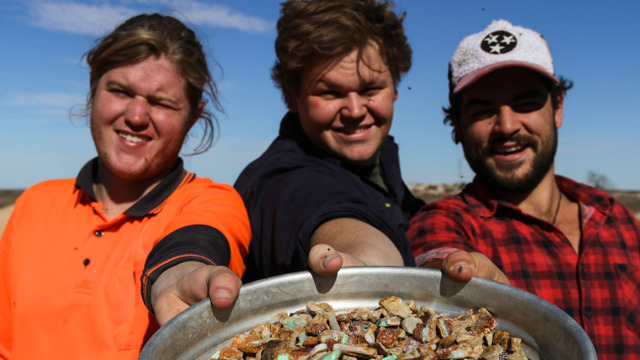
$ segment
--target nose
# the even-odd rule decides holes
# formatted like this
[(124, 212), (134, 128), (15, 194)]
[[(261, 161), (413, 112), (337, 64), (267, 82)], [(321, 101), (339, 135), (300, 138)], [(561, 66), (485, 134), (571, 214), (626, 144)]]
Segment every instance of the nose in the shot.
[(497, 113), (496, 120), (494, 126), (494, 131), (496, 131), (507, 136), (513, 135), (519, 131), (521, 127), (521, 123), (519, 119), (519, 114), (513, 110), (510, 106), (504, 105), (499, 108)]
[(149, 121), (149, 104), (146, 99), (140, 96), (136, 96), (131, 99), (126, 109), (125, 116), (125, 122), (133, 128), (138, 127), (146, 126)]
[(350, 92), (345, 96), (343, 105), (341, 111), (341, 115), (346, 118), (350, 118), (357, 119), (362, 118), (367, 112), (367, 105), (369, 101), (366, 97), (354, 92)]

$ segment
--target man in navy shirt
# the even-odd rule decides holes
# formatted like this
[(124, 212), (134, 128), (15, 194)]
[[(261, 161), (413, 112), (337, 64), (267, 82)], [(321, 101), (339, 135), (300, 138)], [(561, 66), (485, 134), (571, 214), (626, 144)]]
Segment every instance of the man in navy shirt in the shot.
[(412, 52), (404, 33), (401, 18), (393, 12), (389, 3), (376, 0), (343, 1), (319, 0), (315, 1), (288, 1), (283, 3), (275, 47), (277, 58), (271, 76), (282, 91), (289, 111), (282, 120), (279, 135), (263, 155), (246, 167), (234, 184), (246, 203), (251, 222), (253, 238), (246, 264), (245, 282), (294, 271), (309, 269), (324, 275), (334, 274), (343, 266), (388, 265), (414, 265), (414, 260), (405, 234), (410, 218), (424, 203), (411, 194), (401, 178), (397, 147), (389, 133), (393, 118), (394, 103), (398, 96), (397, 87), (401, 77), (410, 69)]

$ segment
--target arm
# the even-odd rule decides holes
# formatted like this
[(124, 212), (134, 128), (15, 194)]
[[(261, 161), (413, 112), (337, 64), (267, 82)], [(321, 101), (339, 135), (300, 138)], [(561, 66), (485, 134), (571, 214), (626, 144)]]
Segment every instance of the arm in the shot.
[(251, 236), (248, 219), (244, 205), (237, 192), (227, 185), (215, 184), (205, 179), (197, 179), (189, 183), (196, 189), (183, 193), (174, 194), (175, 206), (167, 204), (162, 214), (171, 220), (166, 228), (167, 234), (155, 244), (147, 258), (142, 279), (142, 293), (145, 304), (161, 325), (190, 306), (208, 297), (213, 307), (222, 308), (231, 306), (237, 297), (241, 283), (239, 278), (244, 270), (243, 258), (246, 254)]
[(486, 278), (511, 285), (507, 277), (493, 262), (480, 252), (469, 252), (462, 250), (457, 250), (447, 255), (443, 260), (433, 260), (420, 264), (421, 267), (430, 268), (441, 269), (445, 275), (455, 281), (462, 282), (470, 281), (472, 277), (477, 276)]
[[(474, 276), (484, 277), (507, 284), (511, 284), (506, 276), (489, 258), (474, 248), (474, 240), (478, 231), (473, 226), (476, 220), (471, 213), (466, 212), (467, 206), (457, 197), (452, 197), (430, 204), (415, 215), (410, 224), (407, 235), (418, 266), (428, 268), (441, 269), (443, 273), (454, 281), (465, 282), (470, 280)], [(480, 224), (485, 220), (479, 219)]]
[(394, 266), (403, 266), (404, 262), (400, 253), (390, 239), (378, 229), (362, 221), (349, 218), (337, 218), (324, 223), (315, 230), (311, 238), (311, 250), (309, 254), (309, 265), (314, 272), (323, 275), (333, 275), (343, 266), (379, 266), (383, 265)]

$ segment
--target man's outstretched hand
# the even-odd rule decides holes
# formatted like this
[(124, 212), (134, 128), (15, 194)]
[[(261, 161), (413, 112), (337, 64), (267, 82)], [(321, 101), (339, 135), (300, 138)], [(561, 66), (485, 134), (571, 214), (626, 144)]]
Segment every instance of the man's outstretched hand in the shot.
[(469, 252), (461, 250), (457, 250), (448, 255), (444, 260), (425, 264), (424, 267), (435, 268), (441, 269), (445, 275), (455, 281), (462, 282), (470, 281), (472, 277), (477, 276), (486, 278), (511, 285), (506, 275), (493, 263), (484, 255), (478, 252)]
[(308, 262), (311, 269), (314, 273), (325, 276), (330, 276), (336, 274), (342, 267), (363, 266), (367, 266), (364, 262), (346, 253), (340, 252), (328, 245), (324, 244), (318, 244), (311, 248), (308, 258)]
[(327, 221), (318, 227), (311, 237), (311, 248), (308, 258), (308, 263), (311, 270), (320, 275), (328, 276), (336, 274), (341, 267), (366, 266), (403, 266), (404, 262), (401, 254), (392, 241), (382, 232), (369, 224), (362, 221), (350, 218), (337, 218)]

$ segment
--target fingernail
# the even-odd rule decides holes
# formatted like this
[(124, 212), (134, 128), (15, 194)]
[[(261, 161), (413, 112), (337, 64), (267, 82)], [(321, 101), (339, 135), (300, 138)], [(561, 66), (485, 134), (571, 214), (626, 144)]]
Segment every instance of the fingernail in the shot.
[(213, 299), (232, 299), (231, 293), (228, 290), (224, 289), (218, 289), (213, 292)]
[(328, 262), (332, 260), (332, 259), (336, 257), (336, 254), (332, 253), (330, 253), (326, 255), (322, 258), (322, 265), (325, 269), (327, 266)]

